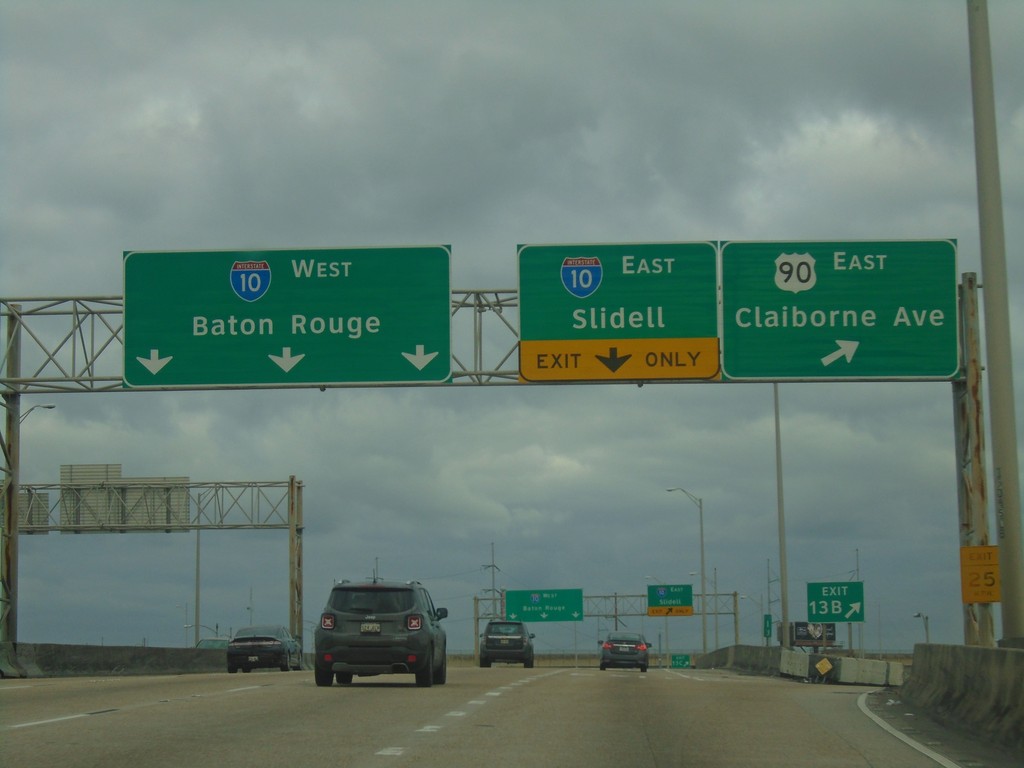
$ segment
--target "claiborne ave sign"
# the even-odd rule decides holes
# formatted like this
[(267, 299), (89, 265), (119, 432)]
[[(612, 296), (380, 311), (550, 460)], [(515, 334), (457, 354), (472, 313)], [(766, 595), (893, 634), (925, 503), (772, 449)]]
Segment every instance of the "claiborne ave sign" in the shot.
[(832, 242), (727, 242), (722, 246), (723, 340), (723, 370), (728, 379), (806, 379), (810, 380), (921, 379), (950, 379), (959, 370), (955, 243), (947, 240), (928, 241)]
[(128, 252), (124, 253), (124, 387), (181, 388), (192, 386), (286, 386), (341, 383), (409, 383), (442, 382), (450, 378), (450, 251), (447, 246), (256, 251)]
[(713, 243), (675, 243), (568, 245), (523, 245), (519, 247), (520, 348), (520, 374), (526, 381), (563, 381), (685, 379), (717, 379), (720, 367), (716, 299), (716, 249)]

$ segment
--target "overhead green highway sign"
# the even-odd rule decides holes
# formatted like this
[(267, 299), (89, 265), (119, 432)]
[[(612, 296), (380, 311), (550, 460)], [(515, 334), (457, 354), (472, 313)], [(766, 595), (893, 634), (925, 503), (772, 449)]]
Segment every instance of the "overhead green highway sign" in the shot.
[(584, 617), (582, 589), (566, 589), (550, 590), (509, 590), (505, 592), (505, 615), (507, 619), (530, 622), (582, 621)]
[(439, 246), (249, 251), (124, 252), (124, 386), (130, 388), (189, 388), (255, 386), (279, 387), (353, 383), (419, 383), (447, 381), (451, 373), (450, 308), (450, 248)]
[(951, 240), (919, 241), (777, 242), (724, 242), (722, 249), (722, 291), (723, 305), (722, 348), (724, 377), (731, 379), (861, 380), (870, 379), (946, 380), (957, 377), (959, 371), (956, 254), (956, 242)]
[(809, 622), (864, 622), (864, 591), (863, 582), (850, 582), (809, 583), (807, 593)]
[(673, 243), (519, 245), (520, 374), (526, 381), (636, 381), (660, 379), (718, 379), (720, 368), (718, 328), (716, 246), (709, 242)]
[(647, 616), (690, 616), (694, 615), (692, 585), (647, 585)]

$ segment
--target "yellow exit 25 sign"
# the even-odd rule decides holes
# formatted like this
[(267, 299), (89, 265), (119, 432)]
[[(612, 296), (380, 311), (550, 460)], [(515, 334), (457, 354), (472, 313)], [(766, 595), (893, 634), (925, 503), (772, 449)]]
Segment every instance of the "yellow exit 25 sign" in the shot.
[(962, 600), (963, 604), (978, 603), (992, 603), (1001, 601), (999, 554), (997, 546), (965, 546), (960, 549)]

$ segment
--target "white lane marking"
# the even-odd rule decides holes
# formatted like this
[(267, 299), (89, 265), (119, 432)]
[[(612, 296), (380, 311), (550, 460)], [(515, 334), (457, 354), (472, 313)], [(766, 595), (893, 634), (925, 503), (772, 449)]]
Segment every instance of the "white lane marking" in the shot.
[(64, 716), (45, 720), (35, 721), (11, 725), (9, 728), (14, 729), (48, 724), (75, 719), (89, 716), (86, 714), (76, 714), (74, 715)]
[(447, 717), (464, 717), (467, 713), (464, 711), (451, 711), (446, 714)]
[(493, 692), (488, 692), (485, 694), (486, 696), (497, 697), (502, 695), (502, 691), (491, 691)]
[(883, 719), (870, 711), (866, 703), (868, 691), (858, 696), (857, 703), (862, 712), (879, 726), (909, 746), (935, 762), (944, 768), (963, 768), (959, 764), (937, 753), (902, 733)]
[(468, 702), (471, 705), (482, 705), (486, 703), (486, 701), (482, 700), (472, 700)]
[(393, 756), (400, 756), (404, 753), (405, 749), (404, 747), (388, 747), (383, 749), (382, 749), (375, 753), (376, 755)]
[(417, 729), (417, 732), (430, 733), (435, 733), (441, 730), (442, 726), (436, 725), (430, 725)]

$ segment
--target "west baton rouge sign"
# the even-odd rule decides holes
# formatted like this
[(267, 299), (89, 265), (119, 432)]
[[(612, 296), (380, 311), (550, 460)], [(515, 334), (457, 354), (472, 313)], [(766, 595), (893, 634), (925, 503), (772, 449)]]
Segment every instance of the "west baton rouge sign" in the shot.
[(713, 243), (671, 243), (570, 245), (519, 245), (520, 376), (529, 382), (566, 381), (684, 379), (714, 379), (720, 375), (716, 287), (717, 283), (716, 248)]
[(545, 590), (506, 590), (505, 595), (505, 617), (510, 620), (538, 622), (584, 621), (583, 589), (547, 589)]
[(124, 252), (124, 386), (130, 388), (162, 388), (264, 386), (279, 387), (343, 383), (418, 383), (447, 381), (451, 374), (450, 287), (450, 249), (446, 246), (248, 251)]

